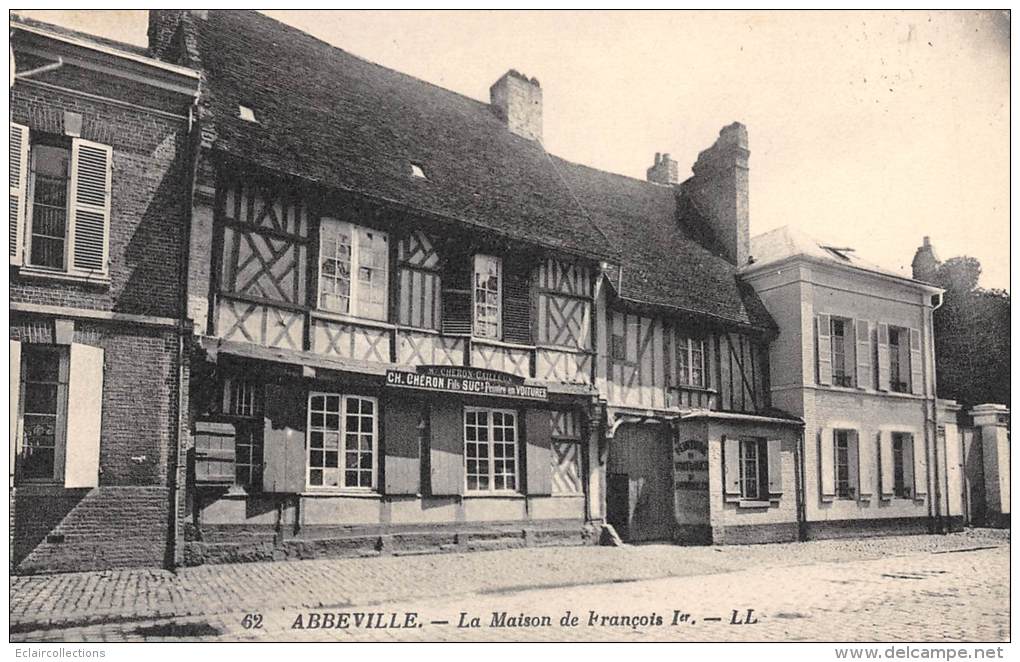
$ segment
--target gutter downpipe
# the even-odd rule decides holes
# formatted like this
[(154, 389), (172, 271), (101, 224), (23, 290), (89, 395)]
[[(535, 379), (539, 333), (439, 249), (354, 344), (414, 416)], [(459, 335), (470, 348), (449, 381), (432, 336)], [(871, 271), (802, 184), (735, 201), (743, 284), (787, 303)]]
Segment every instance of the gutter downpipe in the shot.
[(942, 512), (942, 481), (946, 481), (946, 490), (944, 494), (948, 494), (948, 466), (943, 469), (939, 463), (938, 419), (937, 392), (937, 378), (935, 369), (934, 346), (934, 312), (943, 304), (943, 295), (939, 293), (937, 305), (933, 305), (930, 310), (926, 312), (926, 334), (930, 342), (925, 344), (929, 348), (926, 368), (931, 376), (931, 392), (926, 401), (930, 407), (930, 425), (926, 425), (926, 437), (931, 438), (933, 460), (935, 464), (934, 473), (928, 472), (929, 485), (934, 487), (932, 502), (933, 512), (933, 533), (947, 534), (946, 522)]
[(806, 426), (801, 426), (795, 447), (795, 480), (796, 512), (798, 531), (798, 541), (807, 541), (806, 503), (805, 484), (803, 473), (804, 442), (806, 431)]
[(178, 416), (177, 427), (177, 440), (171, 488), (172, 494), (170, 559), (173, 570), (179, 565), (178, 554), (180, 543), (180, 516), (182, 505), (182, 482), (186, 482), (186, 460), (186, 451), (184, 447), (184, 432), (188, 424), (189, 415), (184, 387), (186, 366), (188, 360), (186, 339), (192, 331), (188, 315), (188, 276), (190, 264), (190, 242), (194, 200), (195, 181), (197, 177), (198, 157), (201, 148), (200, 133), (197, 129), (196, 110), (198, 106), (199, 97), (197, 91), (192, 105), (188, 111), (188, 160), (184, 167), (188, 177), (186, 197), (187, 210), (184, 216), (184, 225), (181, 240), (179, 298), (178, 352), (177, 401)]

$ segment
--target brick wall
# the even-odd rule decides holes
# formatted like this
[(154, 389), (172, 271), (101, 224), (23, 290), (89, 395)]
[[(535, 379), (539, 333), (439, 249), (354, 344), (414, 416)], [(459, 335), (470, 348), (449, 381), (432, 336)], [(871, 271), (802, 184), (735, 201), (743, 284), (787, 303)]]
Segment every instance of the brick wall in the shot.
[(178, 265), (187, 209), (187, 120), (20, 82), (11, 89), (11, 120), (29, 126), (31, 132), (63, 133), (63, 111), (79, 112), (83, 117), (82, 138), (113, 146), (113, 165), (110, 252), (110, 285), (102, 286), (14, 277), (11, 283), (11, 301), (70, 306), (167, 317), (175, 317), (178, 309)]
[[(18, 81), (11, 91), (11, 121), (27, 125), (32, 133), (62, 134), (65, 110), (83, 115), (81, 138), (113, 146), (109, 285), (95, 285), (19, 276), (12, 269), (11, 302), (67, 307), (65, 318), (74, 321), (74, 341), (104, 348), (104, 371), (99, 488), (68, 490), (59, 485), (19, 486), (11, 493), (12, 568), (19, 573), (60, 572), (168, 564), (172, 533), (173, 483), (178, 468), (177, 443), (179, 433), (178, 398), (177, 329), (171, 325), (84, 319), (74, 309), (106, 311), (122, 314), (177, 319), (180, 314), (182, 277), (181, 250), (186, 234), (189, 201), (188, 124), (185, 107), (175, 108), (152, 88), (109, 77), (90, 77), (70, 65), (40, 78), (41, 82), (83, 90), (82, 95), (30, 81)], [(10, 337), (25, 342), (53, 343), (53, 315), (12, 313)], [(94, 95), (116, 97), (107, 101)]]
[[(179, 423), (177, 393), (176, 329), (76, 320), (73, 341), (104, 348), (104, 375), (99, 488), (91, 490), (66, 490), (59, 486), (19, 487), (12, 498), (13, 564), (18, 572), (60, 572), (124, 566), (163, 565), (166, 561), (170, 517), (172, 476)], [(11, 338), (27, 342), (49, 342), (52, 320), (43, 316), (13, 315), (10, 330)], [(47, 537), (64, 536), (60, 542), (47, 542)]]
[(73, 572), (137, 566), (162, 566), (166, 563), (168, 537), (167, 524), (169, 490), (164, 487), (100, 487), (89, 490), (61, 490), (57, 493), (32, 493), (21, 487), (16, 494), (17, 508), (17, 522), (14, 529), (14, 563), (17, 573), (28, 574), (43, 572)]

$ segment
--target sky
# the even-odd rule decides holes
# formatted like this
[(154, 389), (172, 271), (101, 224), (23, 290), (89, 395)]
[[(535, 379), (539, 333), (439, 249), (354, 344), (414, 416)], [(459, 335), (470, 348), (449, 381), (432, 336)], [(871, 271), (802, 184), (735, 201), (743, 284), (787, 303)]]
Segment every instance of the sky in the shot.
[[(981, 286), (1009, 289), (1009, 36), (1009, 16), (997, 11), (816, 12), (336, 11), (265, 11), (269, 15), (361, 57), (486, 102), (489, 86), (511, 67), (539, 79), (543, 90), (544, 142), (549, 151), (566, 159), (642, 179), (656, 152), (671, 153), (686, 178), (699, 151), (711, 145), (721, 127), (738, 120), (748, 127), (750, 152), (750, 214), (752, 235), (790, 224), (831, 245), (854, 247), (861, 257), (907, 275), (915, 249), (928, 234), (940, 259), (968, 254), (982, 263)], [(146, 11), (27, 11), (20, 14), (144, 46)]]

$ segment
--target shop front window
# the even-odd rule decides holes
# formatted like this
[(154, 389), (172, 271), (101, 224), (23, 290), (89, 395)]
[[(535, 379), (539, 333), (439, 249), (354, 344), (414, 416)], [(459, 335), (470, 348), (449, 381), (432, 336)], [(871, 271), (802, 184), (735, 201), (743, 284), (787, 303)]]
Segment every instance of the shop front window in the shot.
[(511, 492), (517, 490), (517, 436), (516, 413), (510, 410), (467, 408), (465, 412), (465, 452), (467, 492)]
[(308, 407), (309, 421), (308, 472), (307, 483), (310, 488), (373, 489), (376, 485), (377, 424), (378, 403), (375, 398), (327, 393), (313, 393), (309, 395)]

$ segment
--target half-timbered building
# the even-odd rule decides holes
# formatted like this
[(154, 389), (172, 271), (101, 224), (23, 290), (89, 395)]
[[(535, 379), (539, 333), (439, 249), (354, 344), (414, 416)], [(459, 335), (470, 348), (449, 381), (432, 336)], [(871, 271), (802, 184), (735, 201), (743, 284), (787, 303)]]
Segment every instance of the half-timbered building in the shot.
[(482, 103), (367, 62), (253, 12), (177, 12), (152, 12), (150, 36), (155, 54), (202, 70), (205, 82), (198, 120), (203, 141), (195, 169), (187, 292), (189, 320), (194, 324), (191, 406), (192, 470), (180, 562), (329, 554), (349, 549), (458, 548), (585, 541), (599, 508), (586, 488), (598, 447), (594, 299), (601, 265), (612, 248), (562, 180), (561, 165), (541, 145), (541, 87), (513, 70), (492, 85), (491, 103)]
[(493, 84), (487, 104), (377, 66), (256, 12), (151, 11), (149, 48), (156, 57), (202, 71), (202, 93), (195, 119), (200, 140), (192, 165), (185, 322), (191, 325), (187, 498), (181, 499), (175, 563), (590, 542), (620, 533), (625, 540), (730, 543), (797, 539), (805, 529), (805, 463), (814, 462), (815, 446), (803, 444), (805, 410), (774, 385), (775, 369), (786, 375), (790, 319), (800, 319), (803, 301), (760, 296), (749, 235), (747, 130), (739, 123), (725, 127), (681, 183), (677, 162), (658, 154), (644, 181), (603, 172), (549, 155), (542, 144), (542, 90), (538, 81), (512, 70)]
[(746, 129), (738, 123), (723, 128), (716, 142), (698, 156), (691, 179), (678, 183), (678, 164), (667, 154), (657, 154), (646, 182), (586, 169), (568, 180), (620, 250), (618, 262), (607, 269), (598, 292), (597, 357), (596, 385), (606, 408), (601, 472), (606, 509), (604, 517), (626, 541), (669, 540), (686, 543), (758, 542), (797, 539), (796, 451), (801, 431), (799, 419), (774, 408), (770, 399), (768, 348), (778, 329), (753, 290), (739, 281), (736, 267), (748, 257), (748, 150)]

